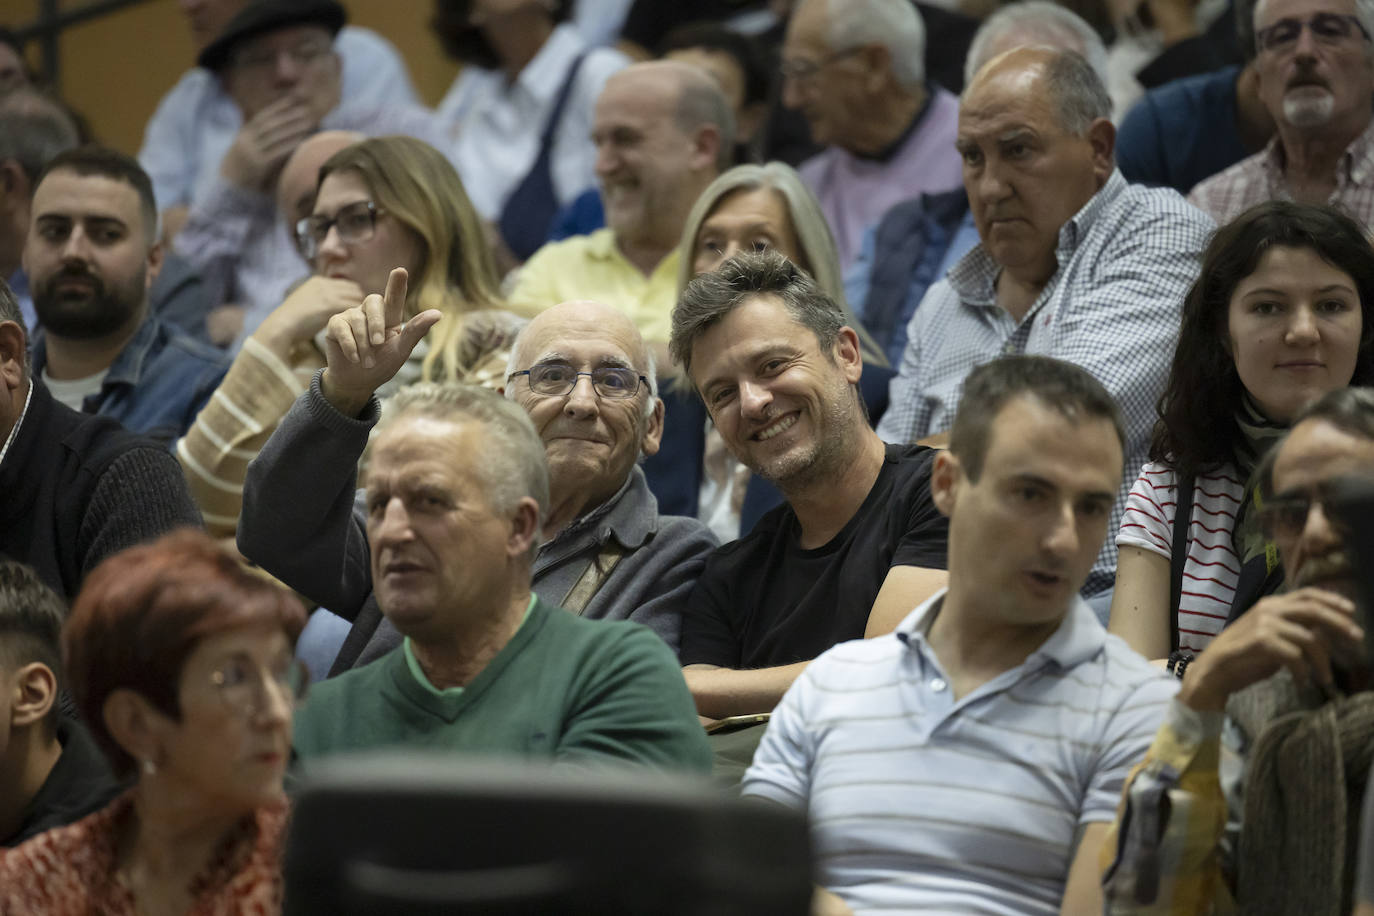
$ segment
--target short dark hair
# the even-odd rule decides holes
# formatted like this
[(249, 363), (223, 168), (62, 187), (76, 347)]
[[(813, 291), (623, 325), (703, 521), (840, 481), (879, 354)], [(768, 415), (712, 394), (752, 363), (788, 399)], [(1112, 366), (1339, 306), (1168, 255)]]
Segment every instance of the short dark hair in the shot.
[(158, 213), (152, 184), (148, 175), (135, 159), (117, 151), (97, 145), (86, 145), (59, 154), (50, 160), (39, 175), (35, 188), (49, 175), (57, 171), (69, 171), (83, 177), (97, 176), (126, 183), (133, 187), (139, 195), (145, 231), (149, 238), (156, 238), (158, 230)]
[(1090, 418), (1111, 422), (1124, 453), (1125, 429), (1119, 406), (1102, 384), (1087, 371), (1071, 363), (1044, 356), (1015, 355), (999, 358), (976, 368), (967, 376), (950, 436), (949, 449), (958, 459), (968, 480), (977, 483), (992, 437), (992, 430), (996, 417), (1009, 402), (1020, 397), (1030, 397), (1076, 423)]
[(657, 48), (657, 57), (663, 57), (674, 51), (696, 49), (726, 54), (736, 62), (743, 75), (744, 100), (746, 104), (767, 102), (770, 85), (770, 73), (758, 44), (753, 38), (714, 22), (692, 22), (673, 29), (664, 36)]
[(107, 698), (118, 688), (132, 689), (173, 719), (179, 717), (179, 683), (183, 665), (201, 639), (233, 629), (264, 624), (279, 626), (293, 643), (305, 625), (305, 613), (299, 601), (284, 589), (248, 571), (202, 530), (183, 529), (112, 555), (94, 568), (75, 600), (62, 634), (63, 657), (73, 697), (83, 718), (121, 777), (134, 773), (134, 758), (115, 741), (105, 725), (103, 710)]
[(823, 352), (829, 356), (845, 322), (844, 313), (837, 303), (820, 289), (809, 275), (776, 251), (769, 250), (762, 252), (744, 252), (727, 259), (716, 270), (699, 274), (688, 283), (672, 313), (670, 352), (672, 359), (690, 373), (692, 348), (699, 337), (747, 300), (760, 295), (774, 295), (780, 298), (792, 318), (813, 331)]
[[(12, 560), (0, 560), (0, 671), (13, 671), (24, 665), (39, 663), (48, 668), (61, 684), (60, 633), (66, 611), (65, 603), (28, 565)], [(59, 710), (58, 702), (54, 702), (44, 722), (51, 733), (55, 731)]]
[(1352, 278), (1359, 296), (1362, 316), (1361, 340), (1351, 385), (1374, 385), (1374, 273), (1374, 252), (1359, 223), (1332, 208), (1275, 200), (1255, 206), (1215, 232), (1203, 254), (1200, 274), (1184, 299), (1180, 334), (1166, 386), (1158, 404), (1159, 419), (1153, 431), (1149, 460), (1167, 464), (1181, 476), (1193, 476), (1235, 461), (1242, 434), (1236, 419), (1245, 391), (1226, 342), (1230, 301), (1239, 283), (1254, 272), (1266, 252), (1275, 247), (1306, 248)]

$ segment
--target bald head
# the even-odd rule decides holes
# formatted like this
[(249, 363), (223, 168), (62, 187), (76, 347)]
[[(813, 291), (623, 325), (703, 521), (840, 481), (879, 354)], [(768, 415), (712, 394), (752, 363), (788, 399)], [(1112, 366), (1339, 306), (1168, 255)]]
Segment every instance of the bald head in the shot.
[(624, 358), (628, 367), (652, 378), (651, 356), (638, 329), (625, 313), (611, 306), (591, 300), (574, 300), (559, 304), (539, 314), (519, 333), (512, 348), (508, 373), (527, 368), (557, 350), (559, 342), (571, 337), (602, 342), (608, 350), (617, 350)]
[(351, 131), (324, 131), (310, 137), (298, 145), (283, 167), (277, 186), (277, 208), (290, 227), (311, 213), (321, 166), (337, 152), (367, 138), (363, 134)]
[(671, 119), (680, 132), (690, 135), (704, 128), (714, 130), (720, 137), (718, 158), (715, 163), (716, 170), (728, 169), (735, 131), (733, 111), (718, 81), (702, 67), (676, 60), (657, 60), (634, 64), (612, 75), (603, 88), (603, 100), (609, 95), (611, 104), (620, 104), (632, 98), (644, 107), (651, 107)]
[(977, 106), (986, 96), (995, 96), (1006, 100), (1019, 99), (1027, 101), (1038, 98), (1047, 100), (1061, 130), (1082, 137), (1095, 121), (1111, 119), (1112, 103), (1101, 78), (1085, 58), (1074, 50), (1037, 46), (1014, 48), (988, 60), (966, 87), (961, 98), (961, 110), (966, 106)]

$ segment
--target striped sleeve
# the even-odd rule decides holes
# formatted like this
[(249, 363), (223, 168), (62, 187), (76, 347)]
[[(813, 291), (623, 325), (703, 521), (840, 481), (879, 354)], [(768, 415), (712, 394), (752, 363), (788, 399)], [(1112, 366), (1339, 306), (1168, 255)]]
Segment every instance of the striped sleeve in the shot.
[(248, 337), (227, 374), (184, 437), (176, 444), (176, 451), (193, 496), (202, 513), (209, 533), (216, 536), (232, 536), (236, 530), (241, 506), (243, 484), (249, 462), (253, 460), (297, 397), (304, 392), (312, 374), (322, 363), (316, 352), (303, 355), (298, 365), (289, 366), (254, 338)]
[(1116, 541), (1118, 546), (1134, 546), (1153, 552), (1169, 561), (1172, 553), (1172, 532), (1177, 500), (1175, 475), (1171, 468), (1151, 461), (1144, 466), (1127, 499)]

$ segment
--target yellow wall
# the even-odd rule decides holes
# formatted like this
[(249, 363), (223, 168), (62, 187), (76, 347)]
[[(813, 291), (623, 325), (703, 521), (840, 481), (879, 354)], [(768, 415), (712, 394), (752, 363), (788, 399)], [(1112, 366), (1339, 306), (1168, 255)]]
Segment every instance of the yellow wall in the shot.
[[(137, 153), (144, 127), (160, 98), (192, 63), (194, 53), (176, 0), (149, 0), (65, 31), (61, 46), (61, 91), (68, 102), (87, 117), (98, 139), (127, 153)], [(429, 0), (346, 0), (351, 23), (373, 29), (391, 40), (406, 61), (418, 93), (427, 104), (436, 104), (457, 74), (456, 66), (444, 58), (427, 27), (431, 6)], [(35, 19), (37, 0), (0, 0), (0, 22), (21, 28)], [(63, 8), (80, 8), (88, 0), (64, 0)], [(38, 62), (37, 46), (28, 48), (31, 61)]]

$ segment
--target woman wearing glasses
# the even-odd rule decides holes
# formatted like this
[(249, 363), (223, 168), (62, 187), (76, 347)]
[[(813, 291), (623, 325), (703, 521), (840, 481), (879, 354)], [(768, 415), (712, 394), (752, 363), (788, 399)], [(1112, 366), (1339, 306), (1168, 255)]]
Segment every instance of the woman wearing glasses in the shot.
[(249, 573), (201, 532), (185, 530), (111, 556), (94, 570), (76, 600), (63, 631), (63, 653), (69, 687), (83, 717), (120, 776), (131, 780), (131, 788), (106, 808), (71, 825), (47, 832), (0, 855), (0, 913), (175, 913), (226, 914), (279, 912), (281, 904), (280, 852), (287, 807), (281, 785), (289, 754), (293, 710), (305, 680), (291, 647), (304, 622), (304, 610), (289, 593)]
[(407, 318), (432, 307), (445, 316), (383, 394), (422, 378), (500, 386), (510, 342), (522, 321), (502, 308), (494, 265), (477, 218), (455, 170), (436, 149), (411, 137), (388, 137), (366, 140), (339, 151), (322, 166), (312, 215), (297, 223), (297, 242), (314, 272), (248, 338), (220, 387), (176, 450), (211, 533), (231, 537), (236, 529), (245, 470), (324, 359), (319, 341), (331, 316), (360, 304), (367, 294), (383, 292), (391, 268), (406, 267), (411, 278), (406, 307)]
[(1217, 232), (1204, 254), (1200, 277), (1185, 299), (1180, 337), (1146, 464), (1128, 500), (1117, 542), (1121, 548), (1109, 628), (1148, 658), (1172, 657), (1170, 667), (1202, 650), (1225, 625), (1281, 583), (1277, 552), (1260, 525), (1257, 464), (1300, 408), (1331, 390), (1374, 383), (1374, 253), (1359, 224), (1330, 208), (1275, 201), (1254, 207)]

